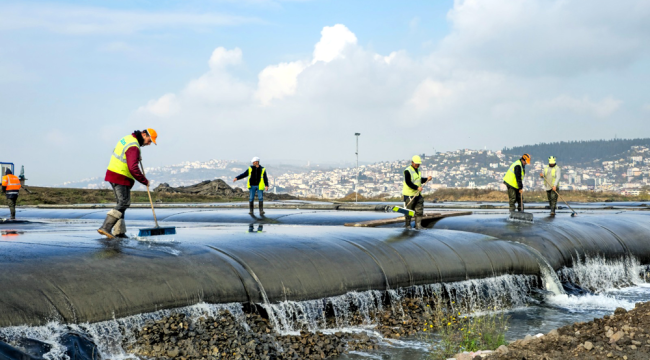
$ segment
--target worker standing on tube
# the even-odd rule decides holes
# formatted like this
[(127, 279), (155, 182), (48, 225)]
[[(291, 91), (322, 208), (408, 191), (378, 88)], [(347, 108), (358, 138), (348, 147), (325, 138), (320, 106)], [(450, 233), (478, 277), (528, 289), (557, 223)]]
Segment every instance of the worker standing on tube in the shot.
[(157, 132), (153, 129), (149, 128), (141, 131), (136, 130), (133, 133), (122, 138), (116, 145), (112, 155), (106, 172), (105, 181), (109, 182), (113, 189), (117, 204), (115, 208), (109, 211), (103, 224), (98, 230), (99, 233), (111, 239), (115, 237), (126, 238), (126, 226), (124, 220), (124, 213), (131, 203), (131, 190), (134, 185), (136, 180), (146, 186), (150, 183), (140, 170), (139, 163), (141, 160), (141, 147), (150, 145), (153, 142), (156, 146)]
[(268, 183), (269, 183), (265, 168), (260, 165), (260, 157), (254, 157), (251, 161), (252, 165), (243, 173), (236, 177), (233, 181), (233, 183), (241, 179), (248, 177), (247, 186), (249, 190), (249, 214), (254, 215), (254, 202), (255, 194), (258, 193), (259, 205), (259, 214), (262, 215), (265, 213), (263, 209), (263, 195), (264, 191), (268, 191)]
[(12, 173), (11, 169), (7, 169), (4, 176), (2, 178), (2, 192), (6, 193), (6, 197), (10, 211), (10, 219), (15, 221), (15, 208), (17, 200), (21, 186), (20, 179)]
[[(422, 163), (420, 156), (416, 155), (412, 157), (411, 165), (404, 170), (403, 195), (403, 199), (405, 203), (405, 207), (415, 212), (415, 229), (423, 229), (421, 224), (424, 206), (424, 199), (421, 193), (423, 184), (432, 179), (431, 175), (425, 179), (421, 179), (421, 173), (419, 168)], [(405, 214), (405, 228), (411, 228), (411, 217)]]
[(548, 166), (545, 167), (543, 171), (540, 175), (543, 179), (548, 201), (549, 201), (550, 211), (550, 216), (555, 216), (555, 211), (557, 206), (559, 183), (561, 176), (561, 171), (559, 167), (556, 163), (556, 159), (554, 156), (550, 156)]
[(509, 201), (509, 208), (510, 212), (515, 212), (515, 202), (517, 205), (517, 211), (523, 211), (521, 197), (523, 191), (523, 182), (525, 175), (525, 165), (530, 164), (531, 159), (529, 154), (524, 154), (520, 159), (512, 163), (505, 175), (503, 179), (508, 191)]

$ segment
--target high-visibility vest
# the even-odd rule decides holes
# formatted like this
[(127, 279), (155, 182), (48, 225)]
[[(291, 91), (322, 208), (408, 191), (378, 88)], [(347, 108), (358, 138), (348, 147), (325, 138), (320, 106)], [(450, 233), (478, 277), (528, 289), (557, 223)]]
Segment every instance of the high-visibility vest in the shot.
[[(421, 174), (415, 170), (412, 166), (410, 166), (404, 170), (410, 172), (411, 181), (417, 188), (421, 187)], [(411, 196), (416, 196), (420, 193), (419, 192), (418, 190), (415, 190), (408, 186), (405, 180), (403, 182), (403, 189), (402, 193), (403, 195), (413, 197)]]
[(109, 163), (108, 168), (112, 172), (123, 175), (134, 180), (136, 179), (130, 174), (128, 167), (126, 156), (126, 151), (131, 147), (136, 147), (140, 148), (138, 141), (133, 135), (127, 135), (120, 140), (117, 144), (114, 150)]
[[(544, 170), (544, 177), (548, 183), (547, 187), (548, 186), (553, 187), (555, 183), (556, 179), (556, 173), (557, 165), (552, 168), (550, 166), (546, 166)], [(551, 176), (550, 180), (549, 182), (548, 172), (549, 168), (551, 169)]]
[(19, 189), (20, 191), (21, 187), (20, 179), (16, 176), (12, 174), (7, 175), (3, 176), (2, 181), (2, 186), (6, 187), (6, 191), (7, 195), (15, 195), (19, 194)]
[(524, 167), (521, 162), (521, 160), (516, 160), (518, 161), (513, 162), (509, 169), (506, 173), (503, 179), (506, 183), (516, 189), (519, 189), (514, 171), (514, 170), (516, 166), (520, 166), (521, 168), (521, 177), (522, 185), (525, 175), (525, 171)]
[[(260, 187), (258, 188), (262, 190), (265, 188), (265, 184), (264, 179), (265, 168), (262, 168), (262, 170), (260, 176), (260, 181), (258, 185)], [(249, 167), (248, 171), (248, 175), (247, 186), (250, 190), (251, 187), (250, 180), (252, 171), (252, 167)]]

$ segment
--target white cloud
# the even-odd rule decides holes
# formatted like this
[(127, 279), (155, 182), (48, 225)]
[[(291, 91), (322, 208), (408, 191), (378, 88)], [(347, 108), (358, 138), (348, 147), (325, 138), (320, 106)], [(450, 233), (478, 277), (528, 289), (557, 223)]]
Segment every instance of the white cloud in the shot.
[(303, 71), (307, 65), (303, 62), (297, 61), (298, 62), (282, 63), (266, 67), (259, 75), (258, 88), (255, 95), (262, 105), (266, 106), (270, 105), (273, 99), (280, 99), (288, 95), (294, 94), (297, 86), (297, 76)]
[(587, 96), (580, 98), (575, 98), (567, 95), (563, 95), (542, 103), (542, 106), (553, 109), (566, 109), (579, 114), (587, 114), (599, 118), (604, 118), (610, 116), (619, 108), (623, 101), (615, 99), (610, 96), (598, 101), (593, 101)]
[(412, 97), (409, 101), (412, 104), (419, 110), (423, 110), (429, 108), (432, 103), (443, 99), (451, 94), (451, 90), (447, 88), (440, 82), (427, 78), (417, 87)]
[(114, 10), (105, 8), (62, 5), (51, 5), (43, 3), (7, 5), (0, 5), (0, 31), (13, 31), (23, 29), (40, 29), (58, 33), (78, 35), (97, 34), (129, 34), (148, 29), (170, 28), (187, 28), (202, 29), (208, 27), (236, 25), (261, 21), (255, 18), (209, 13), (153, 12)]
[[(548, 128), (563, 128), (559, 140), (608, 137), (614, 122), (626, 121), (629, 111), (619, 111), (627, 99), (620, 89), (627, 89), (627, 79), (619, 76), (620, 70), (646, 50), (629, 45), (646, 35), (638, 32), (639, 22), (633, 22), (632, 29), (620, 29), (628, 26), (608, 22), (606, 27), (613, 38), (629, 33), (631, 42), (611, 45), (600, 38), (596, 42), (605, 47), (597, 54), (593, 45), (571, 48), (578, 38), (590, 39), (600, 34), (596, 25), (604, 10), (568, 8), (565, 1), (517, 0), (509, 8), (504, 1), (457, 1), (449, 16), (454, 31), (431, 54), (417, 57), (397, 49), (386, 56), (359, 45), (356, 35), (342, 24), (324, 27), (311, 56), (267, 65), (258, 73), (256, 83), (241, 77), (233, 69), (245, 63), (245, 55), (238, 49), (217, 48), (209, 61), (209, 70), (175, 92), (178, 114), (145, 119), (158, 122), (176, 137), (192, 143), (196, 151), (213, 152), (218, 150), (224, 159), (263, 153), (266, 158), (286, 158), (292, 156), (313, 160), (346, 157), (350, 151), (340, 140), (360, 130), (368, 140), (366, 154), (373, 159), (391, 159), (425, 151), (434, 145), (438, 150), (481, 145), (499, 149), (505, 145), (549, 141)], [(191, 142), (196, 128), (211, 134), (224, 134), (217, 143)], [(136, 122), (156, 114), (150, 111), (136, 114)], [(543, 25), (553, 28), (547, 35), (534, 35)], [(610, 95), (604, 97), (594, 83), (606, 86)], [(584, 126), (597, 119), (601, 126)], [(545, 19), (541, 22), (534, 18), (537, 11)], [(552, 38), (557, 38), (558, 47), (551, 46)], [(534, 34), (528, 42), (523, 34)], [(249, 139), (247, 146), (241, 147), (243, 139)], [(517, 131), (526, 123), (526, 132)], [(579, 20), (573, 25), (571, 16)], [(642, 11), (646, 6), (639, 1)]]
[(179, 111), (179, 105), (177, 102), (176, 95), (172, 93), (169, 93), (162, 96), (156, 100), (150, 100), (146, 105), (139, 108), (137, 112), (144, 113), (149, 113), (161, 117), (167, 117), (171, 116), (175, 114)]
[(452, 25), (452, 32), (443, 40), (442, 53), (465, 67), (491, 69), (529, 75), (549, 74), (560, 75), (571, 75), (596, 70), (625, 67), (647, 54), (650, 40), (650, 2), (641, 0), (627, 2), (624, 7), (619, 3), (603, 0), (548, 1), (532, 0), (456, 0), (454, 7), (447, 15)]
[(337, 24), (331, 27), (325, 26), (321, 32), (321, 39), (315, 46), (313, 54), (313, 64), (318, 61), (329, 62), (335, 59), (344, 57), (345, 50), (351, 46), (357, 44), (357, 38), (347, 27), (341, 24)]

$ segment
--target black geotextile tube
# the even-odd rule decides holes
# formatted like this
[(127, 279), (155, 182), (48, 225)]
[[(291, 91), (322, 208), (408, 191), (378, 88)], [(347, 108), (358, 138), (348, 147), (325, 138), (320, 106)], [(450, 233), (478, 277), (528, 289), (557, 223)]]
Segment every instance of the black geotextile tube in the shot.
[(565, 216), (551, 217), (537, 215), (533, 224), (509, 221), (503, 218), (492, 216), (479, 216), (446, 218), (435, 223), (434, 229), (460, 230), (492, 236), (504, 240), (515, 241), (535, 248), (543, 255), (555, 270), (572, 265), (575, 258), (587, 256), (599, 256), (609, 260), (622, 259), (628, 256), (633, 256), (642, 264), (650, 264), (650, 216), (646, 214), (616, 214)]
[(397, 289), (410, 286), (491, 277), (503, 274), (539, 274), (539, 268), (534, 257), (523, 247), (483, 235), (445, 230), (412, 231), (397, 229), (380, 229), (329, 227), (299, 227), (277, 226), (260, 233), (246, 233), (241, 227), (181, 229), (172, 242), (159, 244), (129, 240), (117, 242), (98, 240), (96, 235), (71, 231), (66, 233), (26, 232), (9, 242), (0, 242), (0, 320), (0, 327), (12, 325), (38, 325), (53, 320), (69, 323), (102, 321), (162, 309), (180, 307), (203, 302), (211, 303), (254, 302), (317, 299), (357, 291)]

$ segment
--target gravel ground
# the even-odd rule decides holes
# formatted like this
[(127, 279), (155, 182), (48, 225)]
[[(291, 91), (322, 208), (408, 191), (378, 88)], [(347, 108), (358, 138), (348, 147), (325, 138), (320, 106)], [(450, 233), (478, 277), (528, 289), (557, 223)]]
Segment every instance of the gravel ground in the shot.
[(613, 315), (587, 322), (568, 325), (552, 331), (545, 335), (538, 337), (528, 336), (524, 339), (518, 340), (483, 359), (496, 360), (526, 360), (605, 359), (644, 360), (650, 359), (650, 302), (636, 304), (635, 308), (629, 311), (619, 307)]

